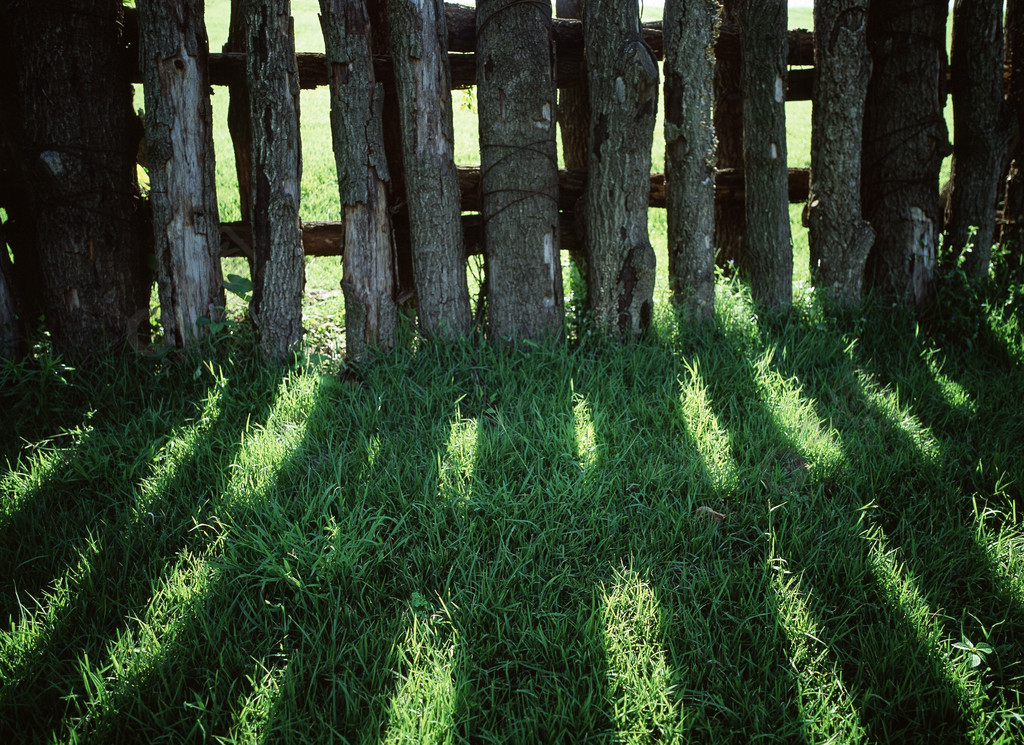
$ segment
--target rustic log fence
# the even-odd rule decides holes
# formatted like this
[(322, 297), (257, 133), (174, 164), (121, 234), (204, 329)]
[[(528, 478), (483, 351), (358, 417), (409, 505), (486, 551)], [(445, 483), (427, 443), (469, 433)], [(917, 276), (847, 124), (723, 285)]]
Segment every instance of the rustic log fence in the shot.
[[(669, 272), (673, 301), (693, 320), (713, 313), (713, 251), (749, 276), (755, 302), (778, 306), (790, 302), (792, 267), (787, 202), (808, 202), (813, 280), (839, 303), (856, 303), (862, 283), (918, 304), (928, 301), (942, 231), (960, 252), (972, 221), (984, 220), (986, 243), (998, 224), (1004, 241), (1021, 233), (1021, 34), (1008, 33), (1000, 71), (998, 0), (984, 0), (985, 12), (957, 3), (960, 67), (952, 75), (943, 53), (947, 0), (899, 0), (870, 6), (863, 0), (817, 0), (814, 11), (823, 49), (808, 31), (787, 31), (783, 0), (667, 0), (665, 23), (640, 23), (636, 6), (602, 0), (559, 0), (556, 19), (547, 0), (482, 0), (473, 8), (427, 0), (319, 0), (326, 53), (295, 52), (289, 0), (233, 0), (228, 41), (221, 52), (209, 52), (199, 0), (139, 0), (139, 14), (115, 0), (55, 0), (49, 11), (66, 21), (52, 24), (39, 7), (22, 1), (0, 7), (0, 62), (14, 73), (0, 82), (0, 203), (9, 213), (0, 228), (15, 260), (0, 256), (0, 353), (9, 353), (33, 317), (44, 311), (63, 350), (88, 349), (98, 338), (134, 333), (153, 282), (142, 258), (149, 244), (155, 250), (165, 342), (183, 346), (202, 333), (202, 315), (216, 322), (223, 294), (212, 277), (217, 256), (247, 256), (254, 274), (252, 317), (265, 353), (287, 359), (300, 343), (304, 256), (342, 256), (349, 352), (391, 343), (398, 305), (415, 296), (421, 330), (428, 335), (462, 336), (470, 329), (464, 259), (484, 253), (488, 327), (493, 338), (558, 335), (563, 321), (560, 251), (569, 251), (587, 274), (588, 302), (597, 325), (625, 333), (642, 332), (651, 318), (654, 264), (645, 221), (649, 206), (669, 212)], [(99, 222), (65, 230), (52, 205), (74, 216), (91, 214), (79, 191), (50, 194), (54, 175), (93, 172), (75, 151), (73, 122), (97, 118), (92, 151), (125, 149), (124, 86), (96, 87), (103, 65), (87, 64), (91, 92), (76, 99), (80, 71), (40, 64), (57, 49), (61, 58), (94, 55), (116, 79), (145, 83), (153, 228), (143, 229), (136, 183), (104, 184), (109, 204), (131, 215), (116, 236)], [(300, 163), (298, 90), (330, 88), (332, 129), (343, 221), (303, 224), (298, 218)], [(210, 183), (213, 152), (208, 120), (210, 85), (227, 87), (242, 220), (220, 224)], [(949, 146), (942, 115), (950, 78), (963, 132), (961, 162), (974, 162), (970, 131), (986, 138), (985, 168), (967, 167), (944, 219), (938, 207), (937, 166)], [(482, 167), (454, 167), (449, 89), (477, 86)], [(783, 103), (813, 98), (812, 169), (787, 169)], [(649, 173), (653, 111), (666, 96), (666, 174)], [(993, 219), (993, 184), (1008, 171), (1003, 211)], [(561, 125), (567, 168), (558, 171), (554, 162), (555, 120)], [(1019, 29), (1024, 0), (1008, 1), (1006, 29)], [(65, 32), (87, 13), (93, 38)], [(103, 276), (92, 264), (132, 252)], [(38, 49), (24, 41), (53, 27)], [(985, 273), (987, 244), (981, 254), (972, 272)], [(89, 96), (103, 104), (89, 115)], [(985, 65), (967, 63), (986, 51)], [(983, 109), (986, 123), (969, 119)]]

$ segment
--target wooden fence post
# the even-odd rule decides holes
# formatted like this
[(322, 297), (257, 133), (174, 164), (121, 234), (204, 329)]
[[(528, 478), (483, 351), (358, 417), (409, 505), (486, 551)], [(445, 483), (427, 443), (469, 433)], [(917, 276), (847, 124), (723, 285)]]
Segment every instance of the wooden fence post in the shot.
[[(717, 54), (715, 62), (714, 127), (717, 140), (717, 168), (722, 169), (743, 168), (743, 111), (741, 91), (742, 65), (742, 46), (736, 43), (734, 55)], [(727, 269), (746, 273), (749, 267), (744, 244), (746, 225), (745, 203), (741, 198), (722, 201), (716, 205), (714, 244), (716, 248), (716, 262)], [(722, 0), (722, 30), (730, 30), (735, 38), (739, 33), (739, 11), (742, 0)]]
[(1004, 204), (999, 237), (1000, 242), (1012, 250), (1018, 268), (1024, 267), (1024, 0), (1006, 0), (1005, 61), (1009, 68), (1007, 100), (1011, 125), (1015, 119), (1017, 134), (1016, 145), (1010, 154), (1010, 165), (1005, 185)]
[(284, 362), (298, 349), (302, 335), (301, 301), (304, 284), (304, 256), (299, 215), (301, 168), (301, 152), (299, 128), (299, 91), (296, 68), (290, 0), (246, 0), (246, 53), (251, 125), (253, 136), (253, 178), (252, 213), (255, 272), (252, 313), (258, 333), (261, 350), (271, 358)]
[(936, 245), (941, 227), (938, 180), (942, 160), (950, 151), (944, 117), (946, 68), (945, 29), (948, 10), (947, 0), (893, 0), (869, 5), (868, 43), (874, 67), (865, 104), (862, 193), (864, 213), (877, 235), (866, 266), (865, 281), (881, 293), (920, 306), (931, 298), (936, 262)]
[(860, 300), (865, 265), (875, 234), (861, 214), (861, 157), (864, 105), (872, 62), (866, 45), (868, 0), (816, 0), (814, 10), (817, 35), (816, 53), (817, 71), (812, 112), (811, 147), (812, 170), (811, 191), (808, 204), (810, 264), (813, 282), (840, 305), (853, 305)]
[(140, 42), (146, 102), (146, 149), (151, 188), (150, 195), (162, 325), (166, 344), (183, 347), (204, 333), (199, 319), (221, 320), (225, 307), (219, 259), (220, 236), (216, 192), (211, 110), (207, 69), (208, 45), (204, 24), (202, 0), (139, 0)]
[(504, 0), (480, 0), (477, 6), (477, 74), (483, 210), (489, 328), (495, 339), (536, 338), (560, 335), (563, 322), (563, 296), (558, 219), (558, 172), (556, 138), (556, 95), (550, 4)]
[(357, 357), (371, 348), (388, 348), (393, 344), (397, 323), (397, 307), (394, 300), (395, 258), (386, 187), (389, 175), (383, 139), (382, 116), (384, 90), (374, 77), (370, 20), (365, 0), (320, 0), (321, 19), (330, 71), (332, 133), (343, 216), (343, 288), (345, 300), (346, 339), (348, 354)]
[(665, 152), (669, 279), (675, 304), (695, 321), (710, 319), (714, 314), (714, 292), (715, 136), (712, 119), (714, 48), (719, 28), (721, 4), (716, 0), (690, 1), (666, 0), (664, 20), (665, 78)]
[(421, 331), (428, 335), (453, 338), (469, 334), (471, 321), (460, 210), (460, 195), (454, 157), (454, 139), (450, 73), (448, 65), (444, 7), (442, 0), (388, 0), (389, 35), (394, 63), (403, 141), (403, 159), (408, 199), (413, 267)]
[(10, 288), (8, 266), (7, 247), (3, 222), (0, 222), (0, 359), (10, 359), (16, 357), (20, 350), (22, 333), (19, 320), (17, 316), (14, 298)]
[[(248, 85), (243, 75), (228, 84), (229, 99), (227, 117), (227, 124), (232, 143), (235, 162), (235, 170), (238, 183), (240, 214), (241, 221), (251, 223), (252, 187), (252, 132), (250, 118), (250, 107)], [(244, 0), (231, 0), (228, 37), (222, 48), (223, 53), (245, 53), (245, 37)], [(252, 262), (250, 257), (250, 271)]]
[(793, 258), (788, 203), (788, 179), (785, 116), (785, 98), (787, 67), (787, 0), (743, 0), (741, 17), (744, 162), (746, 213), (745, 248), (749, 259), (751, 290), (754, 301), (771, 307), (789, 305), (792, 301)]
[(945, 216), (948, 244), (957, 255), (970, 248), (963, 266), (969, 274), (980, 279), (988, 276), (992, 245), (995, 234), (996, 206), (1006, 138), (1001, 134), (1005, 126), (1003, 96), (1003, 0), (958, 0), (954, 5), (951, 70), (951, 94), (953, 107), (954, 135), (949, 201)]
[(655, 278), (655, 257), (647, 231), (651, 153), (658, 95), (659, 75), (654, 55), (641, 36), (638, 3), (620, 0), (587, 0), (584, 22), (585, 53), (591, 106), (591, 145), (585, 200), (585, 236), (588, 247), (588, 302), (598, 327), (637, 335), (649, 326), (653, 310), (653, 294)]

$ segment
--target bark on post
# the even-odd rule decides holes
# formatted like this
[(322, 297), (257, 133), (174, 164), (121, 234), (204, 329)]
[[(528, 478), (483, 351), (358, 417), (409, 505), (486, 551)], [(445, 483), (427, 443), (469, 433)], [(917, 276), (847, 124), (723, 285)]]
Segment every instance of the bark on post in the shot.
[(203, 17), (203, 0), (142, 0), (138, 5), (146, 108), (146, 151), (150, 177), (155, 252), (162, 325), (166, 343), (183, 348), (204, 332), (197, 322), (202, 318), (214, 321), (223, 318), (224, 298), (219, 260), (220, 233), (216, 193), (211, 111), (207, 70), (208, 44)]
[(656, 258), (648, 237), (647, 222), (651, 152), (657, 104), (659, 76), (654, 56), (641, 37), (637, 2), (618, 0), (589, 0), (585, 7), (584, 30), (586, 63), (591, 102), (591, 147), (588, 178), (584, 199), (586, 239), (589, 250), (587, 271), (588, 303), (598, 327), (637, 335), (648, 327), (652, 316)]
[(810, 266), (813, 282), (839, 305), (850, 306), (860, 301), (865, 264), (874, 238), (874, 231), (861, 215), (861, 157), (864, 105), (871, 68), (871, 60), (866, 41), (868, 0), (816, 0), (814, 7), (816, 38), (816, 73), (812, 117), (811, 157), (812, 161), (811, 192), (808, 203)]
[(550, 4), (504, 0), (480, 0), (477, 6), (477, 72), (485, 253), (488, 290), (488, 318), (491, 335), (497, 339), (551, 337), (560, 335), (564, 316), (557, 204), (556, 94)]
[(1002, 167), (1001, 126), (1000, 119), (1003, 112), (1003, 41), (1002, 36), (1003, 0), (957, 0), (954, 7), (951, 70), (951, 89), (954, 123), (954, 136), (950, 193), (946, 216), (947, 241), (957, 255), (967, 250), (963, 268), (970, 276), (987, 278), (995, 232), (996, 202)]
[(9, 281), (9, 263), (7, 255), (7, 247), (3, 222), (0, 222), (0, 359), (11, 359), (17, 356), (20, 350), (22, 334), (20, 322), (17, 315), (14, 297), (11, 291)]
[(719, 28), (721, 4), (716, 0), (667, 0), (664, 11), (666, 184), (669, 279), (674, 301), (691, 318), (698, 321), (712, 318), (714, 314), (714, 237), (716, 141), (712, 120), (713, 84), (715, 59), (714, 48)]
[(299, 128), (299, 90), (295, 59), (293, 28), (289, 0), (245, 0), (247, 75), (250, 99), (250, 117), (253, 136), (253, 177), (252, 212), (255, 271), (252, 311), (262, 352), (283, 363), (298, 349), (302, 335), (301, 301), (304, 284), (304, 257), (299, 216), (301, 169), (301, 152)]
[(387, 348), (391, 346), (397, 325), (397, 309), (394, 299), (394, 250), (385, 183), (389, 178), (383, 139), (382, 121), (383, 87), (375, 81), (372, 56), (370, 22), (365, 0), (320, 0), (321, 18), (330, 73), (332, 131), (344, 223), (342, 287), (345, 299), (347, 353), (357, 358), (370, 348)]
[[(239, 195), (240, 217), (243, 222), (251, 222), (252, 186), (252, 131), (250, 119), (250, 106), (247, 80), (243, 78), (232, 82), (228, 86), (229, 98), (227, 120), (228, 128), (232, 141)], [(222, 48), (223, 53), (245, 52), (245, 19), (243, 5), (246, 0), (231, 0), (228, 37)]]
[(413, 263), (420, 327), (427, 335), (454, 338), (469, 334), (471, 324), (457, 172), (454, 161), (454, 139), (450, 72), (448, 66), (444, 6), (442, 0), (388, 0), (391, 52), (394, 62), (403, 137), (403, 158), (408, 198)]
[(945, 102), (945, 73), (947, 65), (945, 46), (946, 0), (891, 0), (885, 3), (874, 2), (869, 5), (868, 42), (872, 57), (873, 70), (866, 97), (862, 162), (862, 194), (864, 215), (875, 230), (876, 238), (866, 266), (865, 279), (868, 285), (891, 297), (907, 300), (918, 307), (926, 302), (931, 294), (936, 258), (936, 244), (941, 226), (938, 179), (942, 158), (950, 152), (945, 121), (942, 112)]
[[(564, 163), (567, 169), (586, 169), (588, 164), (590, 108), (586, 82), (581, 86), (560, 89), (558, 103), (558, 125), (561, 136)], [(585, 0), (556, 0), (556, 16), (560, 18), (575, 19), (582, 19)], [(571, 62), (583, 68), (584, 64), (582, 57)]]
[[(589, 150), (590, 107), (588, 88), (584, 69), (585, 65), (581, 46), (578, 54), (561, 62), (560, 67), (564, 70), (569, 64), (577, 67), (582, 84), (568, 88), (560, 88), (558, 92), (558, 127), (561, 137), (563, 159), (566, 169), (587, 169)], [(572, 206), (577, 225), (574, 231), (579, 242), (578, 247), (569, 253), (579, 273), (584, 277), (586, 272), (586, 246), (581, 236), (585, 229), (580, 222), (582, 210)], [(556, 16), (560, 18), (583, 20), (585, 0), (556, 0), (555, 7)], [(559, 45), (559, 54), (562, 55), (563, 47)]]
[[(743, 112), (741, 92), (742, 64), (742, 45), (737, 45), (735, 54), (716, 56), (714, 86), (714, 124), (717, 140), (717, 167), (721, 169), (743, 168)], [(749, 268), (744, 246), (746, 223), (745, 203), (742, 199), (720, 202), (715, 213), (715, 233), (716, 261), (719, 266), (746, 274)], [(736, 34), (739, 24), (739, 11), (742, 0), (722, 0), (722, 28), (732, 28)]]
[(783, 0), (743, 0), (741, 17), (744, 162), (746, 211), (746, 233), (745, 248), (749, 259), (751, 291), (754, 301), (772, 307), (783, 306), (792, 303), (793, 259), (788, 204), (788, 178), (786, 148), (785, 107), (787, 40), (787, 3)]
[(54, 0), (45, 4), (23, 0), (0, 5), (0, 41), (9, 62), (3, 74), (12, 74), (17, 112), (6, 111), (16, 130), (8, 134), (15, 140), (28, 197), (44, 288), (46, 321), (57, 351), (79, 358), (116, 347), (137, 331), (139, 314), (148, 314), (150, 277), (142, 251), (143, 227), (135, 167), (138, 139), (126, 66), (123, 59), (123, 9), (120, 0)]
[(1017, 131), (1016, 145), (1011, 154), (1011, 161), (1005, 185), (1004, 202), (999, 241), (1011, 250), (1018, 268), (1024, 266), (1024, 0), (1007, 0), (1006, 8), (1005, 59), (1009, 69), (1009, 81), (1007, 94), (1008, 114)]

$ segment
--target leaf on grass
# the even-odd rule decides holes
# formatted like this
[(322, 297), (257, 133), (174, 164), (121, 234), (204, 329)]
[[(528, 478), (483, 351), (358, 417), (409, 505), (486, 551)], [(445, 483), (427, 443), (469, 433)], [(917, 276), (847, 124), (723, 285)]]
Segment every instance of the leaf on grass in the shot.
[(710, 518), (716, 522), (721, 522), (725, 520), (726, 516), (725, 514), (718, 512), (707, 506), (701, 506), (697, 508), (696, 513), (699, 515), (705, 516)]

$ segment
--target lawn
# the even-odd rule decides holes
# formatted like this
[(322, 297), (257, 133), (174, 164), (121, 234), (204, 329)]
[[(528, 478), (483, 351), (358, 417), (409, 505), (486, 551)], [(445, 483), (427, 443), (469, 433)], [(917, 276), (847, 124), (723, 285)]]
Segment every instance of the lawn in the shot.
[[(74, 367), (48, 353), (43, 339), (26, 362), (0, 366), (0, 742), (437, 743), (595, 742), (1017, 743), (1024, 740), (1024, 428), (1024, 283), (1005, 276), (998, 251), (994, 280), (982, 289), (948, 277), (932, 315), (919, 317), (871, 298), (854, 312), (837, 313), (804, 288), (788, 313), (758, 313), (741, 282), (720, 280), (713, 324), (689, 327), (670, 313), (663, 276), (651, 333), (621, 343), (593, 333), (570, 289), (565, 342), (498, 348), (476, 339), (440, 346), (403, 327), (398, 348), (376, 362), (349, 362), (339, 353), (334, 299), (336, 260), (310, 261), (308, 351), (286, 369), (257, 358), (247, 325), (231, 322), (200, 349), (105, 359)], [(326, 127), (303, 92), (303, 118), (323, 139), (304, 133), (307, 179), (330, 154)], [(328, 188), (315, 219), (328, 219), (337, 195)]]

